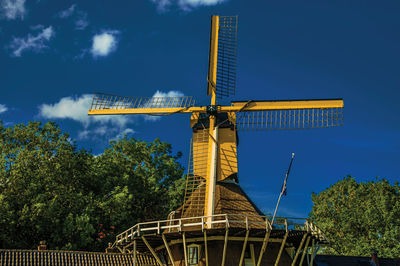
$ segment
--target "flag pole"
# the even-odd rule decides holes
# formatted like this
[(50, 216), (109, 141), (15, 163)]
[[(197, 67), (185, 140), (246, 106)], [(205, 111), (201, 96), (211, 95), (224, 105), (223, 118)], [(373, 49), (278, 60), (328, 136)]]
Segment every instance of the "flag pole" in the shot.
[(295, 154), (296, 153), (292, 153), (291, 160), (287, 171), (286, 174), (282, 188), (279, 196), (278, 200), (273, 216), (271, 223), (271, 227), (273, 225), (277, 211), (282, 195), (286, 195), (286, 187), (287, 181), (290, 171)]

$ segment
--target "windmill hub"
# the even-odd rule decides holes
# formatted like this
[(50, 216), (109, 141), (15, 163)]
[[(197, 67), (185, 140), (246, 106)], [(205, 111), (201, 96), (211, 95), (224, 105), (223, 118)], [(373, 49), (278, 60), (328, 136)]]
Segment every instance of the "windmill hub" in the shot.
[(219, 106), (217, 105), (208, 105), (206, 108), (206, 112), (210, 115), (215, 115), (217, 114), (219, 110)]

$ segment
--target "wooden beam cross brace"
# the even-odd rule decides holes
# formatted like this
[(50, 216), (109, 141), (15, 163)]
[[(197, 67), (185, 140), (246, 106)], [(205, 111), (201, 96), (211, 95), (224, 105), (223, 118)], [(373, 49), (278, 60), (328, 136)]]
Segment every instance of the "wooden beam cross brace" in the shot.
[(267, 246), (269, 239), (271, 231), (267, 229), (266, 234), (264, 238), (262, 248), (261, 248), (257, 264), (257, 266), (260, 266), (263, 255), (264, 254), (267, 247)]
[(162, 234), (162, 238), (168, 254), (170, 260), (172, 265), (174, 265), (174, 260), (172, 254), (172, 253), (169, 246), (165, 236), (166, 235)]
[(303, 236), (299, 246), (296, 252), (295, 256), (291, 265), (291, 266), (295, 266), (297, 259), (300, 253), (306, 238), (307, 238), (308, 234), (306, 232)]
[(310, 265), (312, 266), (313, 264), (314, 259), (315, 245), (315, 239), (313, 239), (312, 242), (312, 251)]
[(299, 266), (300, 265), (302, 265), (304, 260), (305, 255), (307, 251), (311, 236), (308, 236), (307, 239), (304, 250), (303, 251), (300, 262)]
[(222, 261), (221, 266), (224, 266), (225, 265), (226, 255), (227, 246), (228, 240), (229, 229), (227, 228), (226, 227), (225, 237), (223, 250)]
[(141, 236), (142, 239), (145, 244), (156, 260), (159, 265), (162, 266), (163, 266), (163, 264), (160, 259), (157, 255), (154, 250), (150, 245), (144, 236)]
[(186, 241), (185, 232), (182, 233), (183, 244), (184, 250), (184, 254), (185, 266), (188, 266), (187, 250)]
[(243, 264), (244, 256), (247, 244), (249, 232), (249, 230), (247, 230), (246, 233), (245, 239), (243, 244), (242, 251), (240, 259), (239, 266), (241, 266)]
[(207, 238), (207, 234), (205, 229), (204, 234), (204, 242), (205, 254), (206, 266), (208, 266), (208, 253)]
[(134, 266), (137, 266), (137, 253), (136, 255), (137, 251), (137, 240), (134, 240), (134, 246), (133, 250), (134, 256)]
[(290, 231), (286, 231), (283, 241), (282, 241), (280, 249), (275, 263), (275, 266), (278, 266), (280, 259), (281, 256), (284, 249), (285, 245), (289, 232)]

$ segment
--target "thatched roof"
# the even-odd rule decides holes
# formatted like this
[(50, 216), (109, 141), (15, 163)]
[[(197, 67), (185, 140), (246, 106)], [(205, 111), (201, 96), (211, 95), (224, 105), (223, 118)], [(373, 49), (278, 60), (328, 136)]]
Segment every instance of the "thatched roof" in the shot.
[[(247, 215), (250, 220), (259, 222), (259, 224), (254, 224), (250, 227), (257, 228), (266, 226), (261, 223), (265, 220), (261, 217), (264, 215), (251, 200), (237, 183), (233, 181), (220, 181), (216, 183), (215, 198), (215, 202), (214, 215), (227, 214), (234, 220), (244, 220)], [(199, 206), (199, 198), (202, 198), (202, 202), (204, 202), (205, 186), (204, 184), (198, 188), (180, 208), (176, 210), (175, 218), (181, 218), (198, 217), (204, 215), (204, 204)], [(246, 226), (242, 223), (235, 223), (230, 226), (237, 226), (241, 227)]]

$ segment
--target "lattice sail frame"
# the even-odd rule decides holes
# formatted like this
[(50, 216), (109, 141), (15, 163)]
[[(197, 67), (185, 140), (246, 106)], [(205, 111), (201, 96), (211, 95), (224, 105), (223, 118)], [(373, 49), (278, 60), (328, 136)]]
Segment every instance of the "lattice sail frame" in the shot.
[(235, 94), (236, 85), (237, 53), (237, 34), (238, 16), (220, 16), (219, 19), (218, 50), (217, 57), (217, 65), (216, 88), (216, 94), (217, 98), (228, 97)]
[(190, 151), (189, 162), (186, 177), (184, 204), (182, 210), (184, 217), (190, 217), (203, 216), (204, 214), (205, 203), (206, 183), (207, 170), (208, 158), (208, 132), (206, 129), (197, 131), (193, 136), (190, 147)]
[(113, 95), (109, 94), (99, 93), (95, 93), (92, 102), (91, 106), (91, 110), (114, 109), (136, 109), (159, 108), (184, 108), (191, 107), (195, 105), (195, 101), (192, 96), (168, 97), (130, 97)]
[(240, 112), (236, 113), (236, 126), (237, 130), (245, 131), (250, 130), (271, 130), (294, 129), (302, 129), (319, 128), (339, 126), (343, 125), (343, 108), (312, 108), (308, 109), (277, 110), (245, 112)]

